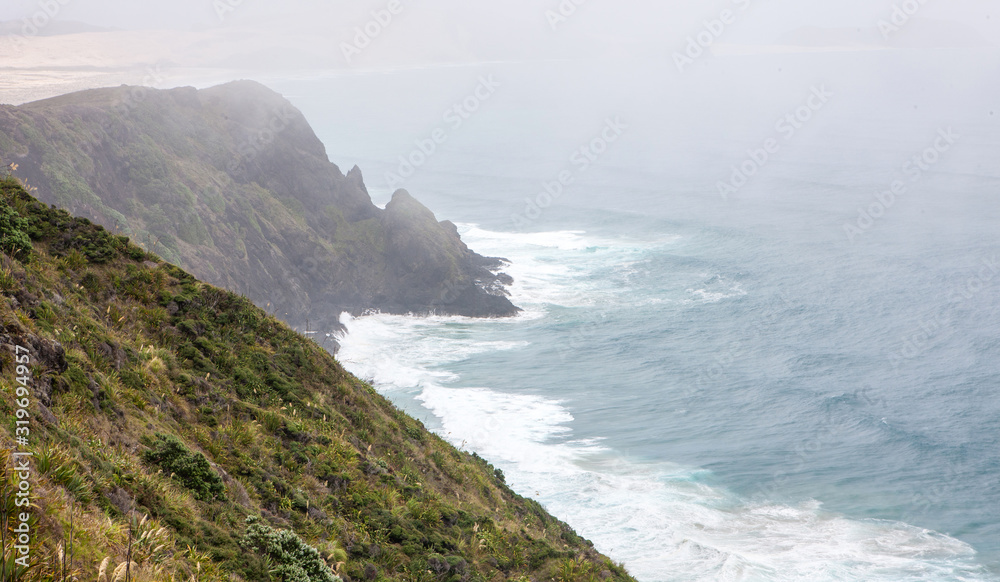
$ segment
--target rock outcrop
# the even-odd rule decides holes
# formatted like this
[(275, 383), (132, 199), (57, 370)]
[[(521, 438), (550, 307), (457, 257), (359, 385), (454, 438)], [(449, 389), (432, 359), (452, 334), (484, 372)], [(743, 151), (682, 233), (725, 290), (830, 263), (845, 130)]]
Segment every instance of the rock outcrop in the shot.
[(480, 256), (463, 244), (453, 224), (440, 221), (406, 191), (397, 191), (384, 211), (373, 204), (357, 166), (345, 174), (327, 158), (325, 148), (301, 113), (280, 95), (255, 82), (241, 81), (202, 90), (191, 88), (160, 90), (126, 86), (86, 91), (17, 106), (0, 106), (0, 159), (20, 165), (17, 173), (38, 189), (33, 194), (122, 234), (210, 283), (240, 292), (294, 326), (309, 324), (316, 329), (333, 328), (340, 312), (438, 313), (483, 317), (512, 315), (518, 311), (503, 291), (510, 279), (499, 272), (504, 261)]

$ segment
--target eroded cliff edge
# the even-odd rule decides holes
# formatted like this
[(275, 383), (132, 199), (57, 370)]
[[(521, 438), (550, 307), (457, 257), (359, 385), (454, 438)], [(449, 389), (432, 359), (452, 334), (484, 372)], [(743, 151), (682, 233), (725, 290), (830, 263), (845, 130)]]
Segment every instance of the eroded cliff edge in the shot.
[(442, 221), (404, 190), (397, 191), (384, 210), (373, 204), (357, 166), (345, 174), (333, 162), (303, 115), (280, 95), (254, 81), (239, 81), (207, 89), (182, 88), (165, 90), (126, 86), (85, 91), (18, 106), (0, 106), (0, 158), (15, 163), (41, 200), (67, 209), (123, 234), (208, 282), (237, 291), (296, 327), (309, 321), (313, 329), (332, 328), (340, 311), (465, 315), (477, 317), (509, 316), (519, 311), (506, 297), (502, 259), (482, 257), (465, 246), (452, 222)]

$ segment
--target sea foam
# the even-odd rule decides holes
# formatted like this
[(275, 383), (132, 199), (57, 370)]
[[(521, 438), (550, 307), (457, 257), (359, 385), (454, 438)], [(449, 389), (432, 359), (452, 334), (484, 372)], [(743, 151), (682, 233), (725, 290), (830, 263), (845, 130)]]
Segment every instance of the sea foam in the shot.
[[(648, 243), (595, 240), (578, 231), (525, 234), (491, 232), (466, 223), (460, 226), (464, 238), (480, 252), (502, 254), (513, 261), (508, 270), (514, 277), (513, 300), (531, 315), (507, 320), (479, 320), (456, 317), (411, 317), (379, 314), (359, 318), (341, 317), (349, 333), (342, 339), (341, 360), (352, 373), (372, 380), (378, 390), (388, 395), (407, 393), (438, 421), (434, 429), (455, 446), (482, 455), (504, 471), (511, 486), (522, 495), (536, 499), (645, 582), (678, 581), (952, 582), (997, 581), (977, 563), (973, 547), (947, 536), (897, 521), (852, 518), (825, 510), (819, 501), (807, 499), (795, 504), (744, 498), (713, 483), (709, 470), (664, 462), (646, 463), (609, 448), (601, 438), (576, 438), (573, 429), (574, 416), (568, 404), (525, 385), (512, 392), (466, 383), (455, 365), (498, 352), (524, 350), (531, 342), (491, 340), (503, 326), (541, 325), (555, 308), (584, 308), (613, 299), (619, 290), (613, 278), (595, 276), (594, 270), (615, 271), (615, 266), (628, 264), (634, 275), (646, 251), (678, 243), (675, 237)], [(679, 290), (678, 299), (716, 303), (747, 294), (739, 284), (711, 274), (698, 273), (708, 284), (693, 291)]]

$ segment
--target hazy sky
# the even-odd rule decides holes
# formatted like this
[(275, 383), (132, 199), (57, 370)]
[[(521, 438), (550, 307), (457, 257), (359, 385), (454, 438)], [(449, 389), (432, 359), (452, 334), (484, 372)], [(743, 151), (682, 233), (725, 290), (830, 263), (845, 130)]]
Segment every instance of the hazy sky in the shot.
[[(904, 0), (717, 0), (708, 2), (699, 0), (508, 0), (499, 3), (476, 0), (400, 0), (404, 8), (399, 20), (410, 20), (409, 26), (445, 25), (453, 34), (469, 34), (494, 49), (500, 47), (516, 51), (518, 42), (533, 42), (539, 35), (560, 34), (568, 36), (610, 37), (622, 41), (664, 43), (700, 32), (703, 20), (715, 18), (725, 8), (732, 8), (740, 20), (726, 32), (726, 42), (769, 44), (785, 32), (804, 26), (843, 27), (875, 27), (880, 19), (889, 19), (895, 4), (904, 5)], [(169, 28), (190, 30), (263, 25), (294, 32), (339, 35), (367, 22), (370, 11), (386, 7), (389, 0), (281, 0), (160, 0), (139, 2), (135, 0), (4, 0), (0, 6), (0, 20), (19, 20), (36, 14), (46, 6), (60, 5), (58, 19), (122, 28)], [(989, 0), (924, 0), (917, 14), (918, 18), (956, 21), (975, 28), (990, 43), (1000, 40), (1000, 15), (997, 2)], [(553, 32), (545, 12), (558, 11), (560, 4), (581, 3), (574, 14)], [(219, 5), (236, 5), (219, 18)], [(441, 33), (430, 28), (427, 36)]]

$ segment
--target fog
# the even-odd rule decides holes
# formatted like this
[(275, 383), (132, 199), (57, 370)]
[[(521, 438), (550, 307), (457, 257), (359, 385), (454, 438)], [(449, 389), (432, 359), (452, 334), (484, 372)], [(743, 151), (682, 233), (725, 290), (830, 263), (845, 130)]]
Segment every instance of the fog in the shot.
[[(340, 169), (360, 166), (373, 201), (384, 204), (403, 187), (436, 213), (501, 246), (487, 250), (500, 256), (519, 248), (525, 265), (552, 270), (525, 285), (539, 297), (546, 281), (578, 299), (594, 281), (642, 263), (628, 252), (599, 264), (580, 249), (607, 254), (612, 240), (631, 250), (632, 236), (654, 247), (677, 232), (693, 245), (676, 252), (664, 242), (651, 261), (621, 277), (628, 285), (612, 292), (586, 349), (600, 344), (635, 290), (629, 277), (650, 277), (648, 303), (635, 303), (635, 313), (667, 306), (651, 321), (622, 324), (624, 341), (607, 347), (608, 361), (640, 354), (640, 364), (593, 388), (631, 387), (636, 371), (648, 365), (650, 395), (689, 381), (675, 372), (685, 366), (715, 367), (714, 352), (742, 332), (735, 326), (746, 295), (749, 315), (768, 290), (792, 294), (814, 318), (801, 325), (818, 333), (774, 357), (784, 366), (809, 368), (809, 345), (837, 344), (814, 355), (825, 367), (788, 379), (789, 390), (811, 405), (827, 396), (815, 387), (830, 380), (830, 393), (851, 393), (855, 379), (833, 379), (836, 371), (882, 372), (882, 353), (905, 331), (920, 325), (908, 311), (935, 311), (956, 279), (1000, 250), (996, 226), (1000, 218), (1000, 13), (997, 2), (985, 0), (504, 0), (343, 1), (301, 0), (0, 0), (0, 103), (18, 104), (83, 89), (130, 84), (162, 89), (254, 78), (280, 93), (302, 111)], [(955, 336), (984, 337), (980, 353), (962, 345), (941, 354), (936, 376), (915, 365), (909, 377), (876, 385), (902, 398), (926, 381), (926, 394), (968, 378), (938, 380), (956, 369), (994, 393), (997, 377), (984, 362), (996, 362), (996, 288), (979, 296), (967, 319), (955, 321)], [(695, 410), (705, 415), (704, 450), (693, 446), (684, 461), (696, 466), (721, 445), (717, 423), (761, 423), (761, 443), (772, 443), (770, 418), (750, 418), (732, 402), (745, 393), (704, 392), (719, 401)], [(805, 474), (790, 499), (838, 498), (868, 499), (861, 485), (883, 468), (861, 469), (821, 493), (812, 488), (837, 472)], [(696, 342), (705, 320), (688, 314), (691, 292), (746, 278), (746, 289), (704, 305), (735, 309), (716, 318), (717, 334)], [(539, 370), (559, 370), (555, 358), (536, 357), (500, 369), (483, 384), (525, 374), (508, 389), (534, 391)], [(633, 427), (610, 413), (618, 394), (571, 409), (575, 416), (597, 411), (603, 424), (593, 438)], [(987, 515), (985, 532), (967, 535), (1000, 568), (995, 517)], [(840, 499), (845, 512), (897, 520), (889, 502), (872, 493), (872, 508)], [(626, 344), (635, 325), (667, 322), (664, 342)], [(760, 476), (734, 462), (727, 486), (747, 485)], [(551, 247), (546, 261), (535, 261), (536, 240), (565, 240), (580, 247)], [(965, 522), (944, 515), (914, 525), (962, 531)], [(672, 426), (644, 426), (656, 434), (688, 430), (686, 403)], [(950, 421), (930, 403), (919, 430)], [(672, 463), (677, 452), (654, 438), (646, 445)], [(565, 373), (552, 372), (553, 398), (564, 401)], [(938, 490), (932, 461), (926, 479), (914, 478), (912, 487)], [(910, 501), (909, 489), (891, 481), (892, 494), (901, 507)], [(845, 467), (868, 456), (869, 448), (845, 452)], [(968, 507), (997, 507), (979, 490)], [(976, 438), (995, 451), (995, 434), (984, 428)], [(792, 431), (784, 445), (761, 444), (763, 451), (796, 447)], [(667, 276), (670, 269), (693, 271), (692, 282)], [(893, 421), (913, 403), (903, 402), (886, 414)], [(655, 413), (664, 417), (682, 406), (670, 401)], [(754, 390), (775, 388), (751, 376)], [(550, 336), (564, 342), (569, 323)], [(854, 348), (854, 361), (833, 357)], [(581, 359), (575, 370), (597, 369)], [(657, 359), (680, 353), (668, 366)], [(672, 284), (678, 297), (664, 299)]]
[[(385, 178), (441, 118), (444, 110), (468, 96), (483, 75), (492, 76), (501, 87), (488, 106), (477, 112), (428, 167), (461, 166), (463, 153), (485, 152), (505, 143), (512, 158), (525, 163), (526, 178), (544, 181), (609, 117), (620, 117), (630, 126), (629, 135), (604, 157), (592, 179), (623, 165), (643, 169), (672, 183), (689, 182), (701, 201), (705, 191), (722, 190), (738, 165), (773, 138), (783, 147), (768, 158), (777, 166), (762, 175), (781, 176), (781, 164), (838, 161), (828, 166), (853, 177), (856, 163), (877, 161), (892, 169), (946, 127), (959, 127), (967, 142), (980, 144), (949, 160), (949, 171), (995, 175), (995, 148), (987, 137), (997, 128), (1000, 20), (995, 3), (984, 1), (844, 1), (752, 0), (640, 2), (514, 0), (502, 3), (437, 0), (411, 4), (405, 0), (360, 2), (233, 0), (154, 2), (75, 0), (7, 0), (0, 8), (0, 102), (18, 103), (85, 88), (125, 83), (164, 88), (188, 84), (202, 87), (239, 78), (257, 79), (284, 93), (307, 114), (337, 164), (362, 164), (374, 195), (385, 198), (397, 184)], [(781, 196), (762, 178), (740, 190), (741, 199)], [(428, 172), (417, 172), (404, 186), (435, 192)], [(321, 91), (295, 80), (337, 79)], [(523, 192), (497, 193), (518, 202)]]
[[(630, 126), (629, 135), (598, 165), (608, 172), (620, 161), (675, 182), (685, 179), (725, 192), (724, 177), (771, 138), (785, 146), (768, 160), (786, 163), (837, 159), (846, 173), (854, 162), (882, 159), (888, 167), (945, 128), (959, 125), (965, 136), (986, 135), (997, 127), (1000, 19), (990, 1), (848, 1), (835, 3), (770, 0), (628, 2), (515, 0), (502, 3), (437, 0), (411, 4), (405, 0), (361, 2), (230, 0), (155, 2), (76, 0), (7, 0), (0, 8), (0, 102), (18, 103), (85, 88), (125, 83), (164, 88), (188, 84), (201, 87), (240, 78), (258, 79), (285, 94), (310, 118), (337, 164), (362, 163), (373, 192), (385, 198), (397, 184), (383, 178), (441, 118), (444, 110), (467, 96), (485, 74), (501, 87), (488, 106), (477, 112), (431, 165), (460, 164), (462, 152), (487, 151), (506, 139), (507, 151), (543, 180), (608, 117), (621, 117)], [(994, 150), (983, 136), (984, 147), (969, 148), (950, 170), (992, 174)], [(320, 91), (295, 80), (338, 79)], [(419, 172), (403, 185), (435, 189)], [(385, 136), (370, 147), (372, 132)], [(752, 184), (740, 195), (753, 196)]]
[[(171, 31), (177, 33), (172, 41), (155, 37), (166, 53), (161, 55), (181, 66), (218, 62), (221, 55), (209, 53), (213, 45), (250, 59), (229, 61), (248, 66), (268, 52), (281, 58), (268, 58), (266, 65), (289, 69), (317, 66), (381, 67), (422, 62), (465, 62), (481, 60), (648, 56), (654, 51), (674, 51), (700, 32), (724, 10), (732, 10), (734, 22), (721, 29), (711, 44), (765, 46), (780, 45), (883, 48), (892, 47), (994, 46), (1000, 31), (995, 5), (984, 0), (901, 2), (851, 0), (837, 3), (778, 0), (603, 2), (595, 0), (516, 0), (500, 3), (441, 0), (413, 4), (400, 0), (398, 12), (352, 62), (345, 62), (341, 43), (353, 43), (378, 11), (385, 11), (389, 2), (222, 0), (186, 0), (175, 2), (150, 2), (78, 0), (6, 0), (0, 10), (0, 17), (15, 32), (27, 37), (44, 36), (72, 21), (120, 30)], [(891, 34), (878, 34), (880, 22), (892, 27)]]

